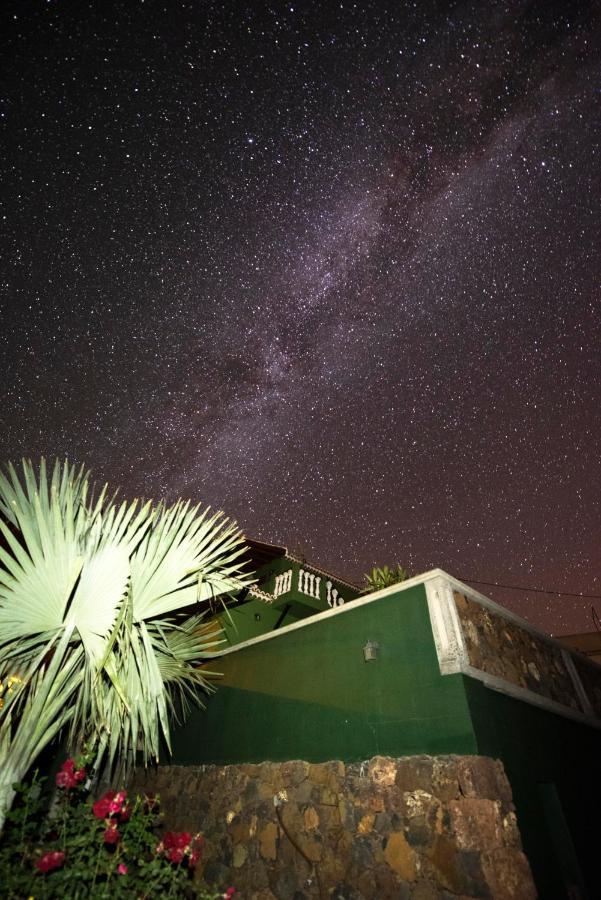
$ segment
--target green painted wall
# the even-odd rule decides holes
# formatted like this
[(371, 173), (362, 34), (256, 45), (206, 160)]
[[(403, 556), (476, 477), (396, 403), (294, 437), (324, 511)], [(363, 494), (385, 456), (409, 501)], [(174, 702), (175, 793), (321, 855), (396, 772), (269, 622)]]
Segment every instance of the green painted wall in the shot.
[[(211, 667), (224, 673), (216, 694), (209, 700), (206, 711), (198, 711), (174, 736), (174, 763), (186, 764), (247, 762), (301, 758), (309, 761), (366, 759), (376, 754), (475, 753), (476, 747), (462, 676), (440, 676), (423, 585), (417, 585), (366, 605), (351, 606), (340, 615), (324, 618), (304, 627), (224, 656)], [(368, 639), (380, 643), (380, 656), (376, 662), (365, 663), (362, 648)]]
[[(237, 644), (256, 637), (274, 629), (286, 604), (282, 602), (270, 605), (260, 600), (250, 600), (242, 605), (229, 607), (226, 613), (220, 615), (219, 619), (229, 646)], [(292, 615), (290, 610), (282, 624), (286, 625), (298, 620), (298, 616)]]
[(502, 759), (511, 783), (526, 854), (530, 860), (540, 897), (550, 900), (567, 898), (560, 859), (553, 839), (555, 834), (563, 848), (563, 869), (571, 867), (569, 848), (561, 832), (561, 823), (557, 815), (549, 821), (544, 802), (545, 788), (539, 785), (555, 784), (568, 829), (575, 847), (577, 859), (591, 898), (598, 895), (601, 878), (599, 871), (599, 812), (601, 808), (601, 783), (599, 777), (599, 766), (601, 759), (601, 731), (517, 700), (487, 688), (479, 681), (465, 676), (465, 689), (480, 754)]

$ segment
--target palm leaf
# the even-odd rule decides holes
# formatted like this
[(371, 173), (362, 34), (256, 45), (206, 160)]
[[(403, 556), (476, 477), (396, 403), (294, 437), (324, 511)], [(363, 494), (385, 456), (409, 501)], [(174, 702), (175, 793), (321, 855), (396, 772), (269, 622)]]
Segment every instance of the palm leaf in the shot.
[(200, 602), (237, 591), (253, 582), (243, 563), (244, 539), (237, 527), (221, 514), (180, 501), (171, 507), (134, 502), (116, 504), (106, 485), (97, 493), (86, 470), (56, 461), (50, 474), (43, 459), (37, 473), (29, 461), (23, 461), (21, 474), (10, 464), (0, 478), (0, 673), (21, 672), (24, 682), (0, 711), (0, 829), (12, 781), (19, 779), (44, 746), (66, 726), (73, 744), (89, 739), (108, 750), (110, 763), (118, 757), (132, 765), (139, 749), (145, 762), (159, 757), (162, 739), (170, 747), (170, 722), (212, 689), (211, 674), (198, 668), (198, 663), (214, 654), (220, 639), (214, 623), (206, 623), (201, 615), (182, 617), (182, 610), (199, 609)]

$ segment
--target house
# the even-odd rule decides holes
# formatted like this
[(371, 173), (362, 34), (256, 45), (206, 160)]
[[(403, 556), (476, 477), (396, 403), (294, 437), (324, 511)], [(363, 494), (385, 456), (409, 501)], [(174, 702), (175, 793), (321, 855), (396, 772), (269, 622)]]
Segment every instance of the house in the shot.
[[(251, 546), (258, 582), (222, 619), (227, 640), (210, 667), (221, 672), (218, 690), (174, 735), (173, 765), (235, 767), (300, 760), (317, 765), (334, 760), (350, 767), (379, 758), (426, 760), (500, 760), (511, 786), (521, 838), (540, 898), (593, 897), (598, 889), (598, 812), (601, 807), (598, 767), (601, 756), (601, 668), (439, 568), (363, 597), (355, 587), (279, 547), (254, 542)], [(469, 829), (479, 830), (469, 817), (462, 833), (456, 828), (455, 845), (439, 851), (440, 835), (411, 870), (404, 863), (419, 845), (402, 844), (410, 829), (395, 836), (405, 868), (396, 869), (403, 877), (431, 864), (438, 867), (442, 885), (455, 884), (458, 893), (469, 895)], [(477, 799), (479, 810), (506, 811), (503, 790), (489, 787)], [(495, 825), (497, 862), (510, 852), (498, 829), (509, 828), (510, 813)], [(431, 774), (410, 796), (421, 798), (435, 795)], [(450, 811), (451, 818), (471, 794), (464, 786)], [(478, 866), (490, 865), (485, 847), (479, 849)], [(516, 892), (497, 896), (526, 897), (517, 884)], [(425, 815), (426, 829), (433, 824)]]

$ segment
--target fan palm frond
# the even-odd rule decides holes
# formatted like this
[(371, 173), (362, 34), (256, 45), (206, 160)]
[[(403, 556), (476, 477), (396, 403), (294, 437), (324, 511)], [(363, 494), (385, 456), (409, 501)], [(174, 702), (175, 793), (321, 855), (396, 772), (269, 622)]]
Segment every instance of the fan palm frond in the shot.
[(57, 461), (50, 476), (42, 459), (37, 476), (30, 462), (23, 461), (21, 478), (12, 464), (0, 478), (0, 677), (10, 670), (25, 673), (17, 697), (0, 709), (0, 828), (12, 782), (21, 777), (40, 751), (56, 733), (68, 725), (71, 743), (95, 740), (102, 751), (106, 746), (111, 762), (118, 756), (131, 764), (139, 750), (145, 762), (159, 757), (162, 739), (170, 747), (170, 718), (211, 689), (208, 674), (196, 667), (199, 661), (213, 654), (220, 639), (214, 624), (205, 623), (198, 603), (238, 590), (253, 583), (242, 562), (244, 539), (238, 528), (220, 513), (179, 501), (172, 506), (114, 502), (104, 486), (96, 496), (87, 471)]

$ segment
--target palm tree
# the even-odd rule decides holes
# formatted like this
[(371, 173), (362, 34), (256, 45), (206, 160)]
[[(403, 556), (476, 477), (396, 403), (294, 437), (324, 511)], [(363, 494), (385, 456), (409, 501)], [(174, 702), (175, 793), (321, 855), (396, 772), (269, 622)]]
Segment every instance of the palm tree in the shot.
[(22, 482), (12, 464), (0, 480), (0, 831), (13, 798), (12, 783), (22, 779), (42, 750), (65, 728), (71, 748), (87, 743), (96, 746), (98, 764), (106, 753), (110, 764), (117, 758), (131, 766), (139, 750), (145, 763), (159, 757), (161, 735), (170, 749), (170, 717), (199, 699), (199, 691), (211, 689), (210, 674), (196, 667), (200, 660), (212, 655), (219, 638), (212, 623), (205, 622), (199, 603), (236, 591), (252, 582), (242, 565), (243, 536), (225, 516), (180, 501), (170, 507), (135, 501), (118, 505), (105, 488), (96, 497), (87, 470), (56, 462), (50, 478), (43, 459), (37, 476), (31, 463), (24, 460)]

